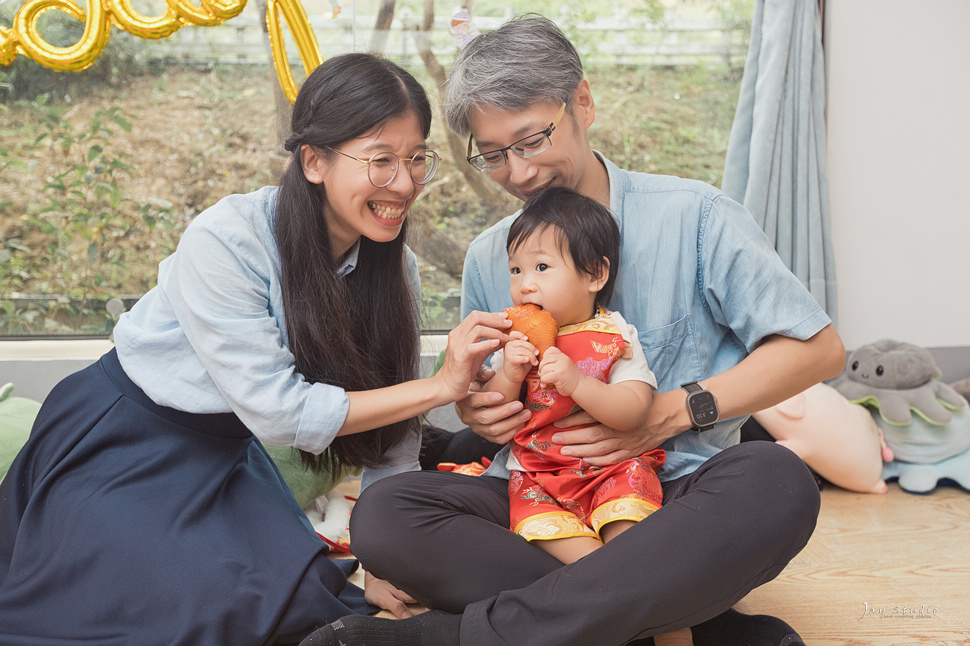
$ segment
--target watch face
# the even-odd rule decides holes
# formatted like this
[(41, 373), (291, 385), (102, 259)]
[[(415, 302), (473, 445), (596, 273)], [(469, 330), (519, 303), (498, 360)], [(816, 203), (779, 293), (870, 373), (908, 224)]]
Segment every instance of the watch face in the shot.
[(689, 399), (690, 410), (694, 419), (694, 423), (698, 426), (706, 426), (715, 423), (718, 418), (718, 411), (715, 398), (710, 392), (704, 391), (691, 395)]

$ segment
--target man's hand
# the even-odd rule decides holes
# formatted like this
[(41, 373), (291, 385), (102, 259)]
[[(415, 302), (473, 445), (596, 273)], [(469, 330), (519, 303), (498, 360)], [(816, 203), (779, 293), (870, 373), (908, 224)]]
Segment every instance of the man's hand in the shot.
[(373, 605), (389, 611), (398, 619), (408, 618), (413, 615), (407, 605), (417, 603), (411, 596), (396, 588), (385, 580), (377, 578), (369, 573), (365, 573), (365, 600)]
[(459, 418), (477, 434), (493, 443), (504, 444), (510, 441), (517, 431), (521, 429), (531, 416), (531, 412), (517, 399), (503, 404), (503, 394), (496, 392), (481, 392), (481, 386), (494, 375), (494, 370), (484, 365), (471, 385), (469, 394), (455, 404)]
[(671, 392), (655, 393), (646, 424), (640, 430), (633, 432), (622, 432), (600, 424), (585, 412), (576, 413), (556, 422), (553, 426), (565, 428), (587, 424), (594, 425), (572, 430), (559, 431), (553, 435), (552, 442), (563, 446), (561, 454), (582, 459), (594, 466), (608, 466), (632, 458), (659, 447), (661, 443), (691, 427), (686, 411), (686, 393), (679, 389)]

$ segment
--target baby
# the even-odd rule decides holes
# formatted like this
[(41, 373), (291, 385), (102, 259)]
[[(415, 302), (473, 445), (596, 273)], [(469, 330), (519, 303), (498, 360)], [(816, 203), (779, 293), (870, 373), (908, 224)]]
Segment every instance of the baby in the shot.
[[(484, 389), (503, 393), (507, 401), (524, 396), (533, 416), (511, 443), (509, 492), (512, 530), (567, 564), (585, 556), (660, 508), (663, 492), (657, 474), (666, 457), (659, 448), (611, 466), (598, 467), (561, 453), (561, 446), (552, 443), (551, 435), (562, 430), (552, 423), (583, 409), (598, 422), (619, 430), (636, 430), (644, 424), (657, 383), (640, 346), (636, 330), (619, 313), (607, 310), (618, 268), (620, 233), (614, 217), (601, 204), (570, 189), (553, 187), (531, 198), (509, 230), (507, 245), (511, 278), (511, 298), (516, 305), (532, 304), (550, 313), (560, 327), (555, 344), (542, 353), (520, 332), (510, 332), (510, 341), (491, 360), (495, 373)], [(658, 646), (691, 645), (690, 629), (653, 637)]]

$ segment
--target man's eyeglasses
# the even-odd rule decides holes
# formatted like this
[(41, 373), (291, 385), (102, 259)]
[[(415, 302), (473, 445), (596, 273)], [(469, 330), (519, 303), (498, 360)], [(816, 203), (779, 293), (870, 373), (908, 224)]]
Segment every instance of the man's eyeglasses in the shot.
[(325, 145), (329, 150), (359, 162), (367, 165), (368, 180), (376, 187), (380, 188), (388, 186), (396, 178), (401, 162), (406, 165), (412, 180), (415, 184), (422, 185), (427, 184), (435, 174), (440, 158), (436, 152), (430, 150), (416, 154), (410, 158), (400, 159), (396, 154), (389, 152), (378, 153), (368, 159), (361, 159)]
[(502, 167), (508, 163), (508, 150), (522, 158), (528, 158), (546, 151), (552, 146), (550, 136), (565, 113), (566, 105), (564, 101), (550, 125), (544, 130), (521, 139), (506, 147), (472, 156), (473, 140), (470, 135), (466, 157), (467, 161), (479, 171), (491, 171)]

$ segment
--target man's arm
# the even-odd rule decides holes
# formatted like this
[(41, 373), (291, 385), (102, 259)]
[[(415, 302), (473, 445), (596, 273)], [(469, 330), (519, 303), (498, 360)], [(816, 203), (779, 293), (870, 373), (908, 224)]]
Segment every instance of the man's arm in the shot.
[(845, 368), (845, 351), (840, 337), (834, 327), (830, 324), (805, 341), (777, 335), (769, 337), (743, 361), (727, 371), (701, 383), (717, 396), (722, 419), (726, 419), (755, 413), (791, 397), (824, 380), (837, 376)]
[[(840, 337), (832, 325), (828, 325), (805, 341), (777, 335), (770, 336), (746, 358), (730, 369), (699, 383), (717, 397), (721, 419), (748, 415), (774, 405), (822, 381), (836, 376), (844, 369), (845, 351)], [(646, 423), (637, 433), (623, 433), (602, 425), (556, 433), (551, 440), (563, 445), (562, 454), (585, 458), (594, 467), (613, 464), (658, 447), (664, 441), (692, 427), (686, 408), (686, 393), (681, 389), (655, 394)], [(578, 413), (556, 423), (563, 427), (581, 423)]]

